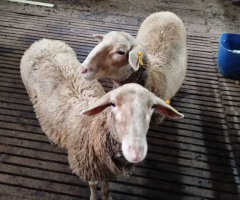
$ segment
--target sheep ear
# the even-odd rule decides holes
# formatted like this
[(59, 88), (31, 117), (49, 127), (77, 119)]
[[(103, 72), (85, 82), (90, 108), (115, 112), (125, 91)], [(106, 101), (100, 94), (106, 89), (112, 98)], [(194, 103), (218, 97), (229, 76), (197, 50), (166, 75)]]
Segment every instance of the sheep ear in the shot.
[(184, 115), (180, 113), (175, 109), (171, 106), (166, 103), (166, 102), (161, 99), (156, 97), (156, 103), (154, 105), (155, 108), (158, 112), (166, 117), (173, 118), (183, 118), (184, 116)]
[(134, 47), (129, 53), (129, 63), (136, 72), (139, 68), (140, 66), (140, 64), (138, 56), (138, 52), (141, 52), (141, 49), (138, 47)]
[(86, 109), (87, 110), (82, 111), (82, 113), (80, 114), (90, 116), (95, 115), (99, 113), (111, 105), (110, 100), (110, 92), (109, 92), (103, 96)]
[(99, 34), (94, 34), (93, 37), (99, 42), (101, 42), (103, 40), (104, 36), (105, 35)]

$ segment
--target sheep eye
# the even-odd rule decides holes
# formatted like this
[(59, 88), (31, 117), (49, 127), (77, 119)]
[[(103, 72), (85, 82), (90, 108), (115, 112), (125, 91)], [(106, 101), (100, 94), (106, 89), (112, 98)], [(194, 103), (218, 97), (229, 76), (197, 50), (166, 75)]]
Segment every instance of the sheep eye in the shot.
[(126, 53), (120, 50), (116, 52), (119, 53), (117, 54), (123, 55)]
[(115, 107), (116, 106), (115, 103), (111, 102), (111, 106)]
[(155, 109), (155, 105), (154, 104), (151, 108), (151, 109)]

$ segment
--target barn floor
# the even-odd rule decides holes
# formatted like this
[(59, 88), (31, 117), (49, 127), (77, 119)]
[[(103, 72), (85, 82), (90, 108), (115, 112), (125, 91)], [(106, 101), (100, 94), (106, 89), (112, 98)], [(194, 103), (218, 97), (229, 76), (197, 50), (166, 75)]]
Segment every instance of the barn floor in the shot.
[[(11, 3), (0, 1), (0, 200), (76, 200), (89, 199), (89, 187), (70, 172), (65, 151), (51, 146), (38, 124), (30, 102), (21, 80), (19, 70), (19, 63), (24, 51), (28, 48), (31, 43), (41, 38), (61, 39), (73, 47), (76, 51), (81, 62), (86, 56), (96, 43), (91, 36), (95, 33), (105, 33), (112, 30), (123, 30), (135, 35), (142, 20), (150, 13), (160, 10), (171, 10), (180, 16), (185, 23), (188, 31), (187, 43), (189, 56), (187, 77), (179, 92), (171, 101), (172, 105), (185, 115), (185, 119), (177, 120), (168, 119), (160, 126), (151, 126), (148, 135), (149, 150), (146, 160), (137, 165), (132, 178), (122, 178), (112, 182), (110, 187), (114, 200), (240, 200), (240, 86), (236, 81), (225, 78), (218, 74), (216, 67), (219, 35), (223, 32), (239, 32), (240, 18), (240, 9), (237, 2), (214, 0), (199, 1), (183, 0), (178, 1), (136, 0), (95, 0), (68, 1), (53, 0), (57, 8), (47, 8)], [(110, 89), (109, 82), (103, 81), (106, 90)]]

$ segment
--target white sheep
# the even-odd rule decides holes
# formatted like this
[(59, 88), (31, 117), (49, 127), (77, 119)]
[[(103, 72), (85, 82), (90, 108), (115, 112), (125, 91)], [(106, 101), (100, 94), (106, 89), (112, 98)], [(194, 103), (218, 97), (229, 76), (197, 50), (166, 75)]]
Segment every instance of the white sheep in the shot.
[[(183, 22), (178, 16), (170, 12), (158, 12), (151, 15), (145, 19), (140, 28), (136, 39), (129, 34), (124, 32), (118, 32), (114, 31), (104, 35), (97, 34), (93, 36), (100, 42), (90, 53), (83, 63), (82, 76), (87, 80), (102, 78), (111, 78), (113, 81), (116, 87), (120, 86), (126, 83), (138, 83), (145, 87), (160, 98), (166, 101), (171, 99), (176, 94), (183, 82), (186, 74), (187, 66), (186, 32)], [(158, 114), (152, 118), (152, 124), (160, 124), (164, 117)], [(143, 62), (141, 67), (141, 57)]]
[(102, 192), (103, 199), (110, 200), (111, 196), (109, 195), (108, 180), (114, 179), (120, 176), (131, 174), (135, 163), (142, 161), (145, 157), (147, 152), (147, 146), (146, 135), (149, 128), (150, 119), (154, 108), (169, 117), (177, 118), (183, 116), (170, 106), (165, 104), (164, 101), (157, 97), (146, 89), (137, 84), (127, 84), (108, 93), (105, 93), (103, 88), (99, 82), (95, 80), (88, 82), (78, 75), (81, 68), (81, 64), (77, 59), (76, 55), (72, 48), (60, 41), (44, 39), (33, 44), (24, 54), (22, 58), (20, 67), (22, 80), (26, 88), (42, 129), (52, 142), (63, 148), (67, 149), (70, 167), (76, 175), (85, 181), (89, 182), (91, 193), (90, 200), (97, 200), (96, 189), (96, 185), (98, 181), (103, 181), (101, 193)]

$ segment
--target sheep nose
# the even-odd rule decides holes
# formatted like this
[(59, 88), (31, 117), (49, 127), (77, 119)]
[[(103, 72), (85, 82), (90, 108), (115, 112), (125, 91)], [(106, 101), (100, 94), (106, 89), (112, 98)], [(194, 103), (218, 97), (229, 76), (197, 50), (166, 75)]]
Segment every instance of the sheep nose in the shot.
[(129, 149), (129, 154), (130, 152), (132, 162), (136, 163), (144, 159), (142, 158), (143, 156), (142, 150), (134, 150), (130, 144)]
[(88, 69), (84, 68), (85, 69), (82, 69), (81, 73), (84, 74), (88, 72)]
[(139, 153), (135, 153), (132, 157), (132, 159), (135, 163), (136, 162), (140, 161), (140, 157)]

